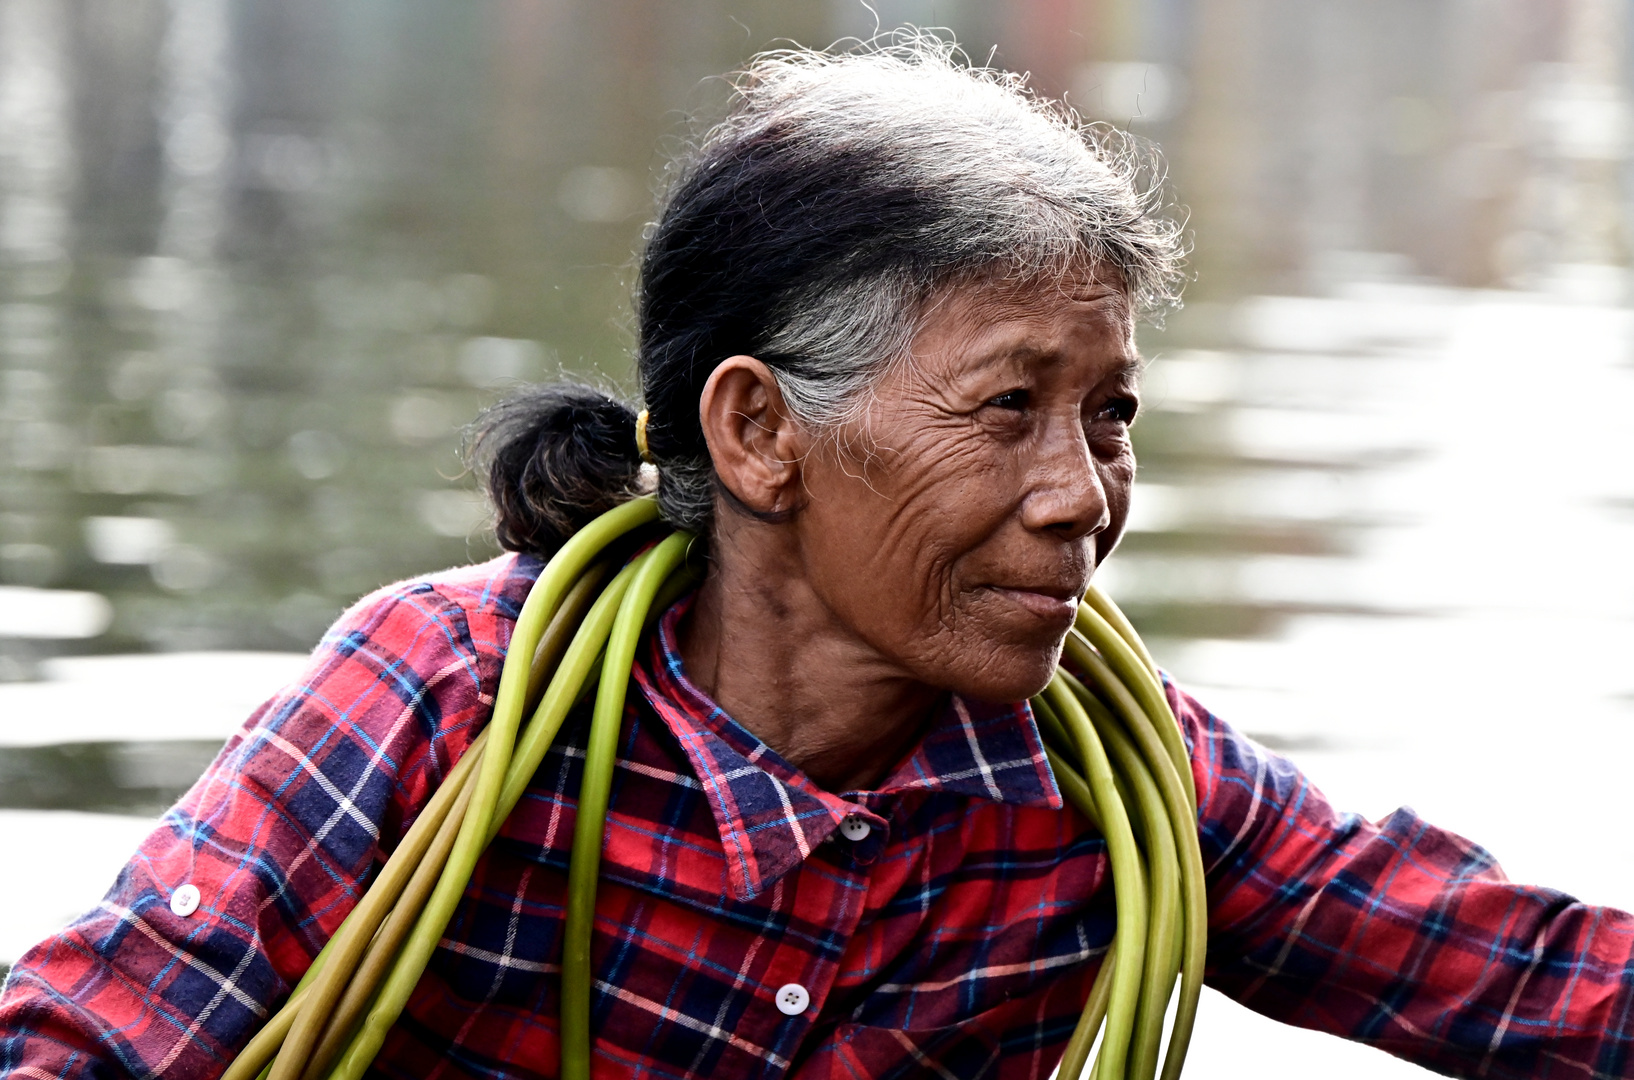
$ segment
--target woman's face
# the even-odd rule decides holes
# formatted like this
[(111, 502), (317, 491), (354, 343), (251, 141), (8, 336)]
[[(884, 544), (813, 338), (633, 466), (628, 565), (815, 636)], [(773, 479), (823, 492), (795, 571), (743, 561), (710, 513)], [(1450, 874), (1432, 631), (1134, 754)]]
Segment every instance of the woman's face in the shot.
[(936, 306), (913, 342), (912, 362), (898, 365), (880, 381), (867, 414), (816, 446), (802, 469), (807, 495), (799, 516), (803, 558), (820, 600), (882, 658), (919, 682), (994, 701), (1015, 701), (1039, 691), (1052, 675), (1066, 631), (1096, 566), (1111, 553), (1124, 527), (1135, 466), (1128, 430), (1138, 408), (1138, 367), (1129, 302), (1122, 289), (1084, 275), (1030, 287), (953, 290)]

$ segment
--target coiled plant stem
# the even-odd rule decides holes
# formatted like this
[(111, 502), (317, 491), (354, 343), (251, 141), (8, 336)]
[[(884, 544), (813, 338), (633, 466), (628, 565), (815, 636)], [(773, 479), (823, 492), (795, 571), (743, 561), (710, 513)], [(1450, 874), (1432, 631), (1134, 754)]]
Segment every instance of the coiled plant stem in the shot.
[(590, 950), (597, 882), (619, 729), (623, 716), (625, 697), (637, 642), (657, 590), (683, 560), (690, 537), (677, 533), (670, 536), (632, 565), (634, 574), (610, 633), (592, 720), (577, 811), (569, 873), (562, 973), (561, 1047), (563, 1080), (588, 1080), (590, 1073), (590, 1005), (592, 986)]
[[(1032, 704), (1064, 797), (1107, 837), (1118, 916), (1114, 940), (1061, 1062), (1060, 1076), (1079, 1078), (1098, 1032), (1102, 1037), (1092, 1075), (1099, 1080), (1150, 1080), (1157, 1074), (1165, 1014), (1179, 979), (1178, 998), (1161, 1069), (1164, 1080), (1174, 1080), (1180, 1072), (1193, 1029), (1206, 956), (1207, 908), (1190, 762), (1157, 669), (1122, 613), (1100, 592), (1092, 588), (1065, 643), (1062, 671)], [(1098, 734), (1111, 771), (1110, 791), (1126, 811), (1140, 859), (1120, 858), (1117, 823), (1107, 820), (1103, 805), (1108, 786), (1097, 768), (1082, 760), (1081, 720)], [(1124, 946), (1136, 936), (1123, 911), (1127, 900), (1116, 884), (1134, 861), (1146, 885), (1149, 916), (1138, 960)], [(1109, 968), (1124, 969), (1140, 983), (1131, 1017), (1123, 1015), (1128, 998), (1115, 995), (1120, 983), (1106, 978)]]
[[(1125, 804), (1116, 792), (1110, 759), (1083, 706), (1058, 672), (1043, 694), (1061, 720), (1077, 747), (1086, 779), (1100, 814), (1112, 869), (1116, 914), (1116, 937), (1121, 961), (1114, 966), (1106, 1015), (1106, 1030), (1096, 1065), (1096, 1077), (1125, 1077), (1125, 1066), (1134, 1025), (1146, 949), (1147, 898), (1146, 877)], [(1063, 1062), (1062, 1076), (1075, 1076), (1074, 1065), (1081, 1070), (1082, 1063)]]
[[(459, 760), (286, 1002), (230, 1065), (224, 1080), (357, 1080), (373, 1060), (418, 982), (469, 883), (477, 861), (521, 798), (574, 707), (593, 698), (569, 864), (561, 991), (561, 1074), (565, 1080), (588, 1080), (590, 1073), (595, 899), (629, 677), (639, 639), (654, 618), (698, 580), (686, 564), (691, 534), (639, 532), (657, 521), (656, 503), (644, 496), (604, 514), (571, 538), (541, 572), (516, 620), (489, 723)], [(1112, 870), (1115, 929), (1060, 1065), (1062, 1078), (1080, 1080), (1098, 1038), (1095, 1080), (1154, 1080), (1166, 1012), (1179, 978), (1179, 998), (1162, 1065), (1163, 1080), (1178, 1077), (1192, 1030), (1206, 952), (1207, 914), (1191, 765), (1156, 666), (1121, 611), (1092, 588), (1065, 643), (1064, 666), (1032, 703), (1052, 769), (1065, 799), (1104, 838)], [(631, 558), (620, 555), (644, 537), (646, 546)]]

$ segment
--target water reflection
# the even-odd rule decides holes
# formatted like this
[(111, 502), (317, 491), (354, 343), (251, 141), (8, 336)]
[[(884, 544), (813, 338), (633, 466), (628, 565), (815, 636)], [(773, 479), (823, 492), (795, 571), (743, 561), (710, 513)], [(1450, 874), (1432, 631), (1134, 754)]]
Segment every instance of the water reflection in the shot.
[[(158, 809), (264, 695), (295, 674), (304, 651), (347, 602), (387, 581), (489, 554), (480, 505), (455, 456), (459, 427), (509, 385), (566, 371), (627, 379), (629, 262), (681, 110), (721, 100), (716, 74), (780, 37), (816, 44), (873, 30), (874, 16), (850, 0), (369, 5), (341, 10), (229, 0), (141, 0), (101, 5), (15, 0), (0, 6), (0, 685), (0, 866), (50, 866), (75, 851), (74, 904), (0, 911), (0, 964), (96, 895)], [(952, 25), (973, 55), (1032, 71), (1038, 85), (1163, 142), (1197, 231), (1197, 277), (1187, 309), (1142, 339), (1151, 367), (1132, 530), (1105, 579), (1177, 673), (1211, 705), (1308, 766), (1339, 803), (1376, 815), (1403, 801), (1494, 846), (1512, 873), (1634, 905), (1634, 850), (1603, 826), (1624, 816), (1618, 763), (1629, 753), (1634, 613), (1634, 392), (1624, 230), (1629, 130), (1621, 7), (1605, 1), (1342, 7), (1297, 2), (965, 3), (892, 0), (874, 5), (882, 22)], [(1370, 1056), (1356, 1075), (1386, 1075)]]
[(46, 746), (8, 748), (0, 757), (0, 810), (81, 810), (155, 817), (174, 804), (221, 750), (221, 740), (167, 741), (157, 742), (56, 743)]
[[(142, 0), (113, 9), (25, 0), (7, 6), (0, 73), (0, 443), (0, 580), (13, 585), (93, 591), (110, 598), (116, 618), (88, 649), (305, 648), (345, 602), (386, 581), (491, 551), (455, 453), (458, 427), (507, 386), (565, 369), (627, 378), (629, 261), (682, 106), (708, 108), (726, 89), (708, 78), (779, 36), (816, 43), (874, 29), (876, 16), (859, 4), (598, 5), (515, 2), (481, 10), (430, 6), (336, 12), (214, 0)], [(1379, 434), (1376, 418), (1311, 415), (1299, 396), (1331, 391), (1293, 357), (1369, 342), (1345, 371), (1355, 385), (1381, 385), (1446, 318), (1447, 305), (1264, 300), (1240, 310), (1230, 302), (1270, 286), (1302, 293), (1378, 277), (1569, 287), (1614, 298), (1623, 287), (1620, 179), (1630, 142), (1614, 5), (1582, 0), (1545, 18), (1528, 7), (1467, 30), (1404, 6), (1388, 28), (1283, 3), (1232, 16), (1237, 33), (1266, 31), (1264, 50), (1232, 50), (1225, 3), (975, 5), (900, 1), (877, 7), (880, 23), (950, 24), (972, 54), (1030, 70), (1039, 87), (1163, 141), (1198, 229), (1196, 304), (1163, 338), (1165, 409), (1147, 421), (1143, 544), (1282, 557), (1345, 556), (1348, 540), (1320, 510), (1365, 483), (1356, 460), (1423, 449)], [(1173, 595), (1148, 613), (1156, 629), (1177, 635), (1265, 633), (1273, 603), (1192, 559), (1158, 576)], [(1258, 520), (1213, 511), (1225, 501), (1301, 508)], [(63, 647), (1, 638), (15, 668)], [(1268, 467), (1214, 473), (1219, 453)], [(1332, 595), (1329, 607), (1357, 609), (1357, 597)], [(1254, 407), (1219, 408), (1247, 393)]]
[[(1634, 576), (1625, 554), (1634, 548), (1634, 426), (1634, 317), (1625, 309), (1586, 305), (1563, 296), (1357, 285), (1334, 297), (1251, 300), (1234, 311), (1238, 346), (1201, 355), (1178, 351), (1182, 411), (1194, 408), (1188, 386), (1231, 389), (1199, 426), (1185, 413), (1190, 440), (1181, 456), (1149, 455), (1160, 533), (1139, 533), (1107, 572), (1116, 593), (1184, 634), (1158, 650), (1208, 702), (1274, 743), (1333, 752), (1301, 756), (1344, 805), (1379, 815), (1402, 801), (1476, 837), (1527, 838), (1505, 855), (1513, 874), (1627, 904), (1634, 893), (1634, 864), (1605, 852), (1605, 832), (1587, 823), (1621, 818), (1621, 785), (1599, 767), (1600, 755), (1624, 752), (1634, 691)], [(1232, 641), (1173, 611), (1212, 600), (1259, 613), (1259, 635)], [(1572, 777), (1584, 828), (1564, 828), (1556, 789), (1539, 776)], [(1253, 538), (1235, 551), (1211, 537), (1187, 549), (1180, 537), (1212, 530)], [(1304, 551), (1274, 550), (1267, 536), (1305, 536)], [(1154, 398), (1164, 408), (1162, 360), (1153, 369)]]

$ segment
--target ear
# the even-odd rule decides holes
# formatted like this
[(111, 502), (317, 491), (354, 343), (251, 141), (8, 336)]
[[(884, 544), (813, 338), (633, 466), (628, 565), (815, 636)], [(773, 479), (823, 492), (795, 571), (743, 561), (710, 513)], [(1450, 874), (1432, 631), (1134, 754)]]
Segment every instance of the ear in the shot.
[(768, 514), (784, 513), (795, 508), (801, 464), (811, 442), (805, 429), (791, 416), (771, 369), (754, 357), (739, 354), (720, 362), (707, 380), (700, 398), (700, 422), (717, 475), (732, 495), (752, 511)]

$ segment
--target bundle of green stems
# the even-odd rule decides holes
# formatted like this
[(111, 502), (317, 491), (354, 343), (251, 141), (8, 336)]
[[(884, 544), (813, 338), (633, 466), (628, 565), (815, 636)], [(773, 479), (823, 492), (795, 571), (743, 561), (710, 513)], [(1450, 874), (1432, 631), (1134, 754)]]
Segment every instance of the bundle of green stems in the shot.
[[(594, 699), (570, 860), (562, 974), (559, 1075), (566, 1080), (589, 1080), (591, 1056), (591, 932), (619, 727), (638, 640), (653, 619), (699, 580), (687, 557), (693, 534), (663, 528), (652, 497), (639, 497), (600, 516), (574, 535), (545, 566), (522, 607), (509, 644), (491, 719), (453, 768), (285, 1003), (233, 1061), (223, 1080), (356, 1080), (368, 1069), (441, 940), (481, 855), (521, 797), (572, 709)], [(1179, 979), (1179, 997), (1163, 1069), (1164, 1080), (1179, 1075), (1199, 997), (1207, 927), (1194, 795), (1187, 755), (1152, 661), (1120, 611), (1092, 589), (1066, 644), (1064, 668), (1032, 702), (1062, 794), (1105, 836), (1115, 885), (1116, 931), (1060, 1068), (1061, 1077), (1081, 1076), (1099, 1034), (1095, 1080), (1149, 1080), (1156, 1075), (1166, 1012)]]

